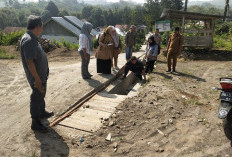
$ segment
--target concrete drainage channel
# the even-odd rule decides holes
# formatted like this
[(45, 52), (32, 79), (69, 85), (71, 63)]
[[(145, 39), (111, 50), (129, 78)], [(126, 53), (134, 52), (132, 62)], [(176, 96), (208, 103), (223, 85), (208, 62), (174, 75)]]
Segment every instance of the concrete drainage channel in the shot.
[(78, 106), (70, 111), (70, 110), (59, 118), (50, 124), (50, 126), (53, 126), (57, 124), (59, 126), (71, 129), (79, 130), (80, 131), (84, 133), (82, 134), (90, 134), (94, 132), (99, 129), (102, 125), (101, 120), (104, 119), (109, 118), (115, 111), (117, 106), (124, 100), (129, 97), (131, 97), (137, 95), (137, 92), (141, 85), (138, 78), (132, 73), (130, 73), (125, 80), (116, 79), (109, 84), (104, 90), (98, 92), (93, 96), (88, 99), (85, 102), (81, 103), (80, 101), (80, 106)]

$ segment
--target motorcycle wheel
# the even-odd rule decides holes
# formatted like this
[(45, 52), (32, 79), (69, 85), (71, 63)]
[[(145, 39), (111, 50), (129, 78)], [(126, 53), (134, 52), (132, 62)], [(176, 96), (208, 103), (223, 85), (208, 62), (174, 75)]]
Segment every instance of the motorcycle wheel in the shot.
[(230, 111), (225, 119), (223, 120), (223, 124), (224, 132), (227, 138), (232, 141), (232, 112)]

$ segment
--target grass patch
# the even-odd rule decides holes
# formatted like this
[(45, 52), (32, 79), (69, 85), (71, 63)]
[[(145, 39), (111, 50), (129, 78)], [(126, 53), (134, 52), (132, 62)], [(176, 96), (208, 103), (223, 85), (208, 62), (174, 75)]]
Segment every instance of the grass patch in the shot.
[(228, 50), (231, 51), (232, 49), (232, 42), (231, 40), (232, 36), (224, 34), (222, 35), (215, 35), (214, 39), (214, 43), (213, 48), (219, 49), (219, 48), (224, 50)]
[(0, 59), (13, 59), (17, 57), (14, 55), (7, 55), (4, 49), (0, 48)]

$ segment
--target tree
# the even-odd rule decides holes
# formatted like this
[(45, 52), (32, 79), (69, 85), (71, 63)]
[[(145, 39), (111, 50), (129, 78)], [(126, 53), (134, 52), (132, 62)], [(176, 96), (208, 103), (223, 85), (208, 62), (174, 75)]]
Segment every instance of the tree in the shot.
[(51, 16), (58, 16), (59, 11), (57, 7), (54, 2), (50, 1), (46, 7), (45, 9), (50, 12)]
[(184, 12), (185, 11), (187, 11), (187, 8), (188, 0), (185, 0)]
[(225, 7), (223, 20), (225, 23), (225, 21), (227, 14), (229, 6), (229, 0), (226, 0), (225, 3)]
[(167, 8), (168, 9), (177, 10), (181, 10), (183, 8), (183, 4), (182, 0), (161, 0), (161, 3), (162, 9)]

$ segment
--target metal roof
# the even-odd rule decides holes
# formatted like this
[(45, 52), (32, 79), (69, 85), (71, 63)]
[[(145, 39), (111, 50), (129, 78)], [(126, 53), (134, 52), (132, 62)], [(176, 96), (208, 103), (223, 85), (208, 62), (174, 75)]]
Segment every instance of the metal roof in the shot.
[(76, 35), (77, 36), (79, 36), (81, 33), (80, 29), (79, 29), (67, 21), (62, 17), (52, 17), (52, 21), (53, 20), (62, 26), (67, 30)]
[(185, 17), (185, 19), (194, 20), (208, 20), (220, 18), (223, 18), (223, 16), (217, 15), (201, 14), (202, 13), (190, 12), (180, 11), (168, 9), (164, 9), (161, 15), (160, 19), (183, 19), (181, 18)]
[[(84, 22), (78, 19), (77, 17), (73, 16), (64, 16), (64, 20), (65, 19), (69, 22), (71, 23), (75, 26), (81, 29), (84, 23)], [(91, 34), (93, 36), (95, 36), (99, 33), (94, 29), (92, 29)]]

